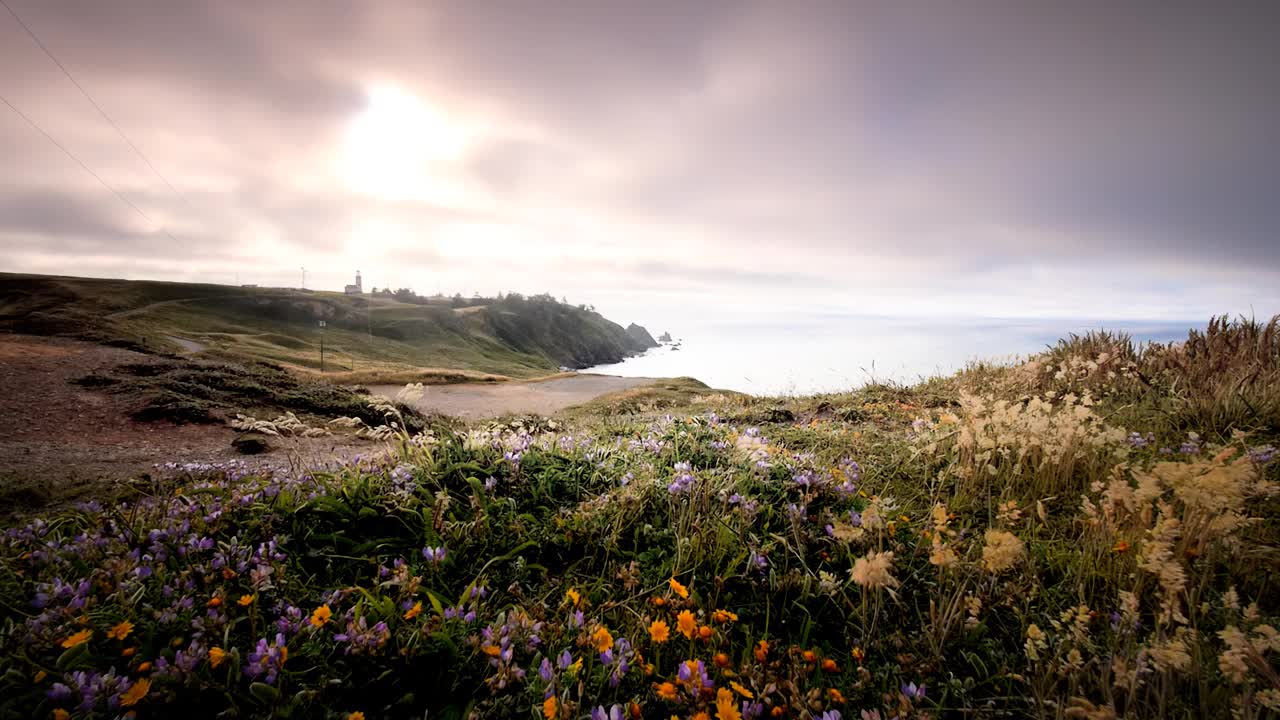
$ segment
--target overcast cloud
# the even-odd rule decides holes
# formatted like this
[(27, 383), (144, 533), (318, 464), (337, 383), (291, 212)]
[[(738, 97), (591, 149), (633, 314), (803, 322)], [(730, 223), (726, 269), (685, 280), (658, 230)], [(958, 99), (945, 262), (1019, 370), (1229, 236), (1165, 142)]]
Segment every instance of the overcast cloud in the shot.
[(1216, 312), (1280, 312), (1280, 52), (1280, 18), (1273, 3), (801, 2), (251, 2), (6, 0), (171, 182), (177, 194), (148, 169), (5, 10), (0, 9), (0, 94), (61, 142), (148, 217), (124, 204), (6, 106), (0, 112), (0, 270), (296, 286), (305, 264), (310, 287), (340, 288), (359, 267), (369, 286), (413, 287), (421, 292), (547, 291), (594, 304), (614, 318), (670, 325), (694, 313), (740, 315), (794, 308), (836, 313), (1194, 319)]

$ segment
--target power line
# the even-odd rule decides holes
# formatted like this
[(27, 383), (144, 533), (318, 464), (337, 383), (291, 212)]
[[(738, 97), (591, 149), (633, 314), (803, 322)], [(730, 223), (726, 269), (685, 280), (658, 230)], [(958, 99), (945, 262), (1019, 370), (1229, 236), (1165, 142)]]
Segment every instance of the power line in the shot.
[(0, 3), (27, 33), (35, 43), (63, 73), (80, 92), (113, 128), (121, 138), (150, 169), (172, 192), (186, 202), (186, 198), (178, 191), (124, 132), (121, 128), (76, 79), (5, 0), (0, 0)]
[[(140, 216), (153, 225), (159, 224), (140, 208), (108, 183), (77, 156), (2, 95), (0, 95), (0, 100), (20, 117), (41, 134), (120, 200), (131, 208)], [(178, 242), (162, 225), (159, 229), (173, 241)]]

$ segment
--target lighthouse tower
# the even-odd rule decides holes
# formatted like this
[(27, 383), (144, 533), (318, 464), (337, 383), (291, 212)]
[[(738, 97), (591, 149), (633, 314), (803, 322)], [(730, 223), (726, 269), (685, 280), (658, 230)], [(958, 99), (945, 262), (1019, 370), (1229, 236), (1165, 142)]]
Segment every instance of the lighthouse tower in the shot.
[(363, 294), (362, 284), (362, 280), (360, 272), (357, 269), (355, 277), (355, 283), (350, 285), (345, 286), (344, 292), (349, 295), (359, 295)]

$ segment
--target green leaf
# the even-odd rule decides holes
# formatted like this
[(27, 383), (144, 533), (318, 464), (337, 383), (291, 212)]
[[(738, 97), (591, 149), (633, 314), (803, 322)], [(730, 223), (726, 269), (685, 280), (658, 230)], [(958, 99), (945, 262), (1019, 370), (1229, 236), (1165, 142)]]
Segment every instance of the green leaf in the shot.
[(260, 682), (255, 682), (250, 685), (250, 692), (255, 698), (264, 704), (268, 705), (272, 705), (279, 699), (280, 695), (279, 691), (273, 686)]
[(86, 655), (88, 651), (88, 643), (82, 643), (64, 651), (56, 661), (55, 665), (57, 669), (64, 670), (69, 668), (75, 663)]

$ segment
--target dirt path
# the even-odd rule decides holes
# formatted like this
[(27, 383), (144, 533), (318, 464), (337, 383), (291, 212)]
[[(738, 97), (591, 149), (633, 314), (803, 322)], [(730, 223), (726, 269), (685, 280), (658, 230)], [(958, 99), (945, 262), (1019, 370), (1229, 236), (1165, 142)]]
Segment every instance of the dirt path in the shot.
[[(421, 411), (467, 418), (497, 417), (506, 414), (532, 414), (549, 415), (566, 408), (584, 403), (605, 394), (622, 391), (654, 382), (653, 378), (636, 378), (591, 374), (580, 374), (568, 377), (536, 382), (517, 382), (481, 384), (468, 383), (428, 386), (424, 395), (415, 405)], [(404, 387), (396, 385), (378, 385), (369, 388), (372, 393), (392, 399)]]
[(181, 347), (186, 354), (193, 354), (201, 352), (205, 350), (206, 346), (201, 343), (171, 335), (167, 335), (166, 338)]
[(101, 497), (115, 482), (157, 472), (156, 465), (167, 463), (218, 463), (241, 462), (253, 469), (287, 470), (293, 467), (320, 465), (378, 450), (378, 444), (345, 436), (314, 438), (281, 438), (273, 441), (275, 451), (247, 457), (236, 452), (230, 444), (238, 433), (223, 425), (177, 425), (167, 422), (141, 422), (130, 418), (143, 399), (76, 384), (74, 380), (126, 364), (155, 364), (154, 356), (68, 339), (0, 334), (0, 515), (19, 505), (31, 506), (69, 501), (84, 495)]

